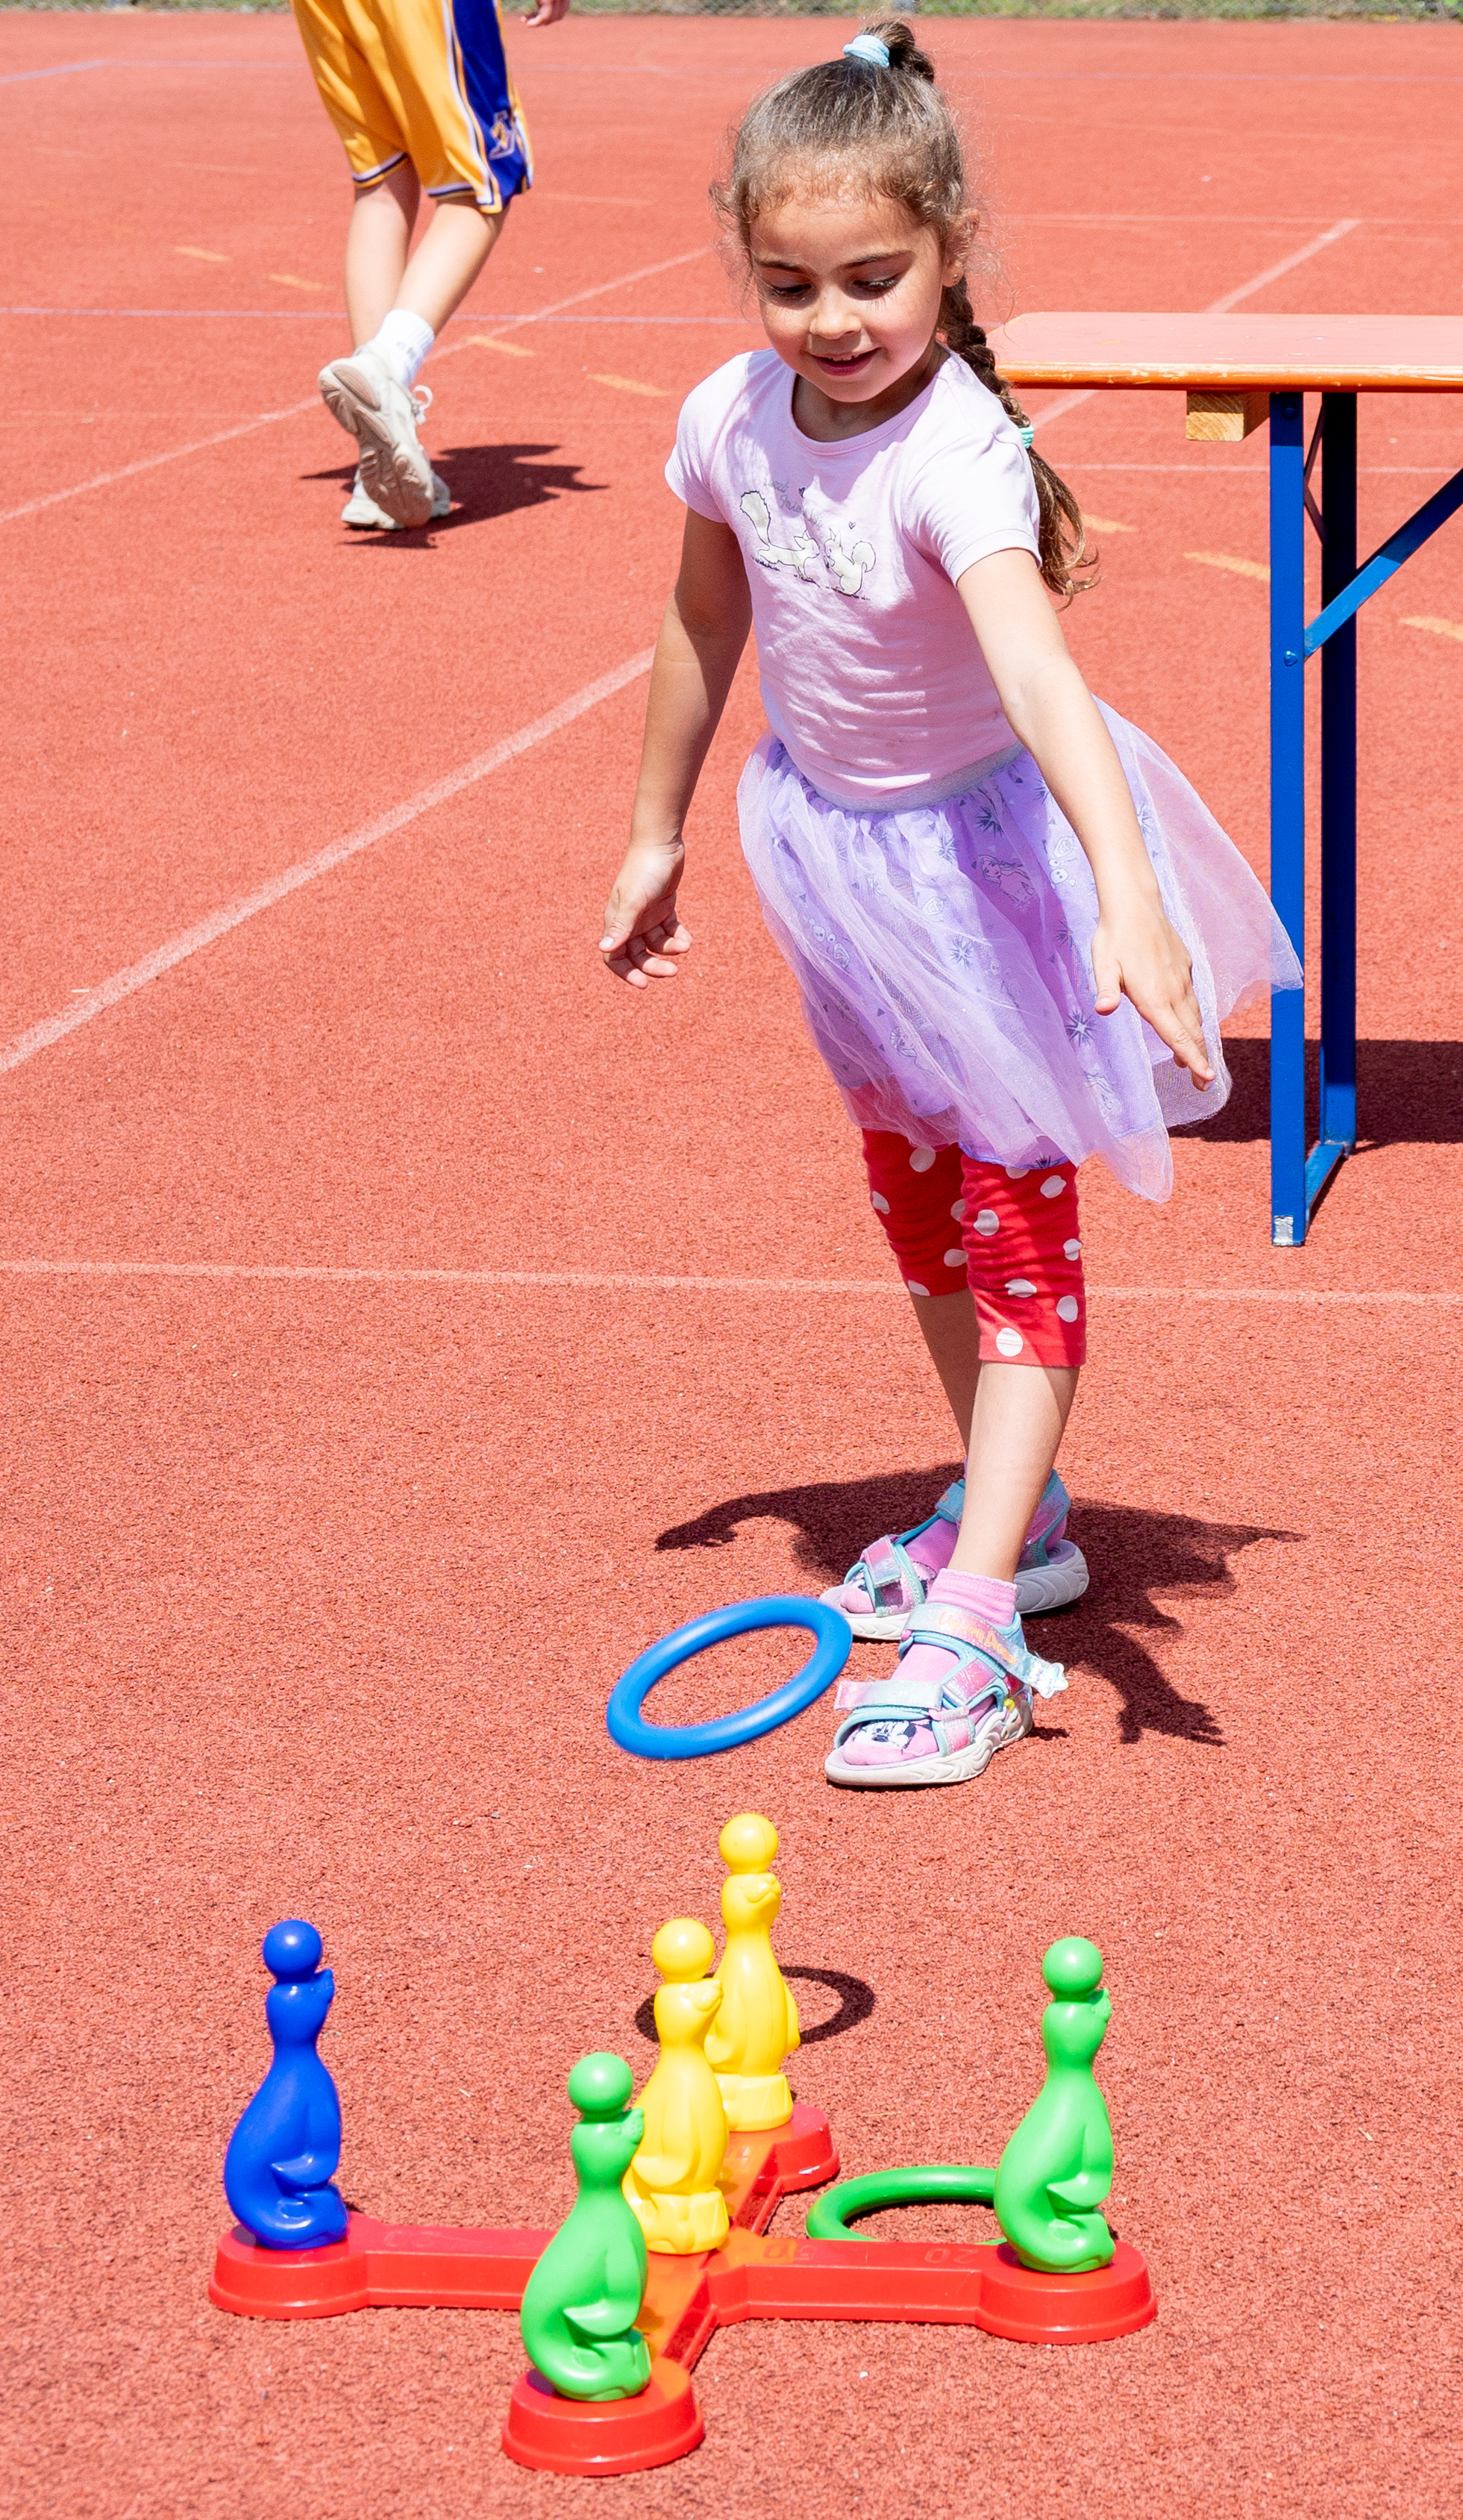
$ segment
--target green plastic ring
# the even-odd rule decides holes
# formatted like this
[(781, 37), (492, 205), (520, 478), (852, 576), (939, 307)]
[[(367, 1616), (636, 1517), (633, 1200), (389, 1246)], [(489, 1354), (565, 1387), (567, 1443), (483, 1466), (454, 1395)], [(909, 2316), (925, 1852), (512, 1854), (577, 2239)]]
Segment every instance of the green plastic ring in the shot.
[(997, 2172), (982, 2166), (928, 2165), (893, 2169), (838, 2182), (816, 2201), (807, 2217), (806, 2231), (809, 2238), (837, 2240), (857, 2237), (847, 2228), (850, 2221), (892, 2205), (951, 2201), (993, 2204)]

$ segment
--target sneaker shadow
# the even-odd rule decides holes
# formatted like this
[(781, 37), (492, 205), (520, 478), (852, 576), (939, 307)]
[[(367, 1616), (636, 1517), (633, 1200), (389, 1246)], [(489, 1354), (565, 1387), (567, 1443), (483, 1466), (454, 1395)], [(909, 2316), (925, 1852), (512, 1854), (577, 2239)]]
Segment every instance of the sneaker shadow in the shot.
[[(1182, 1696), (1166, 1676), (1145, 1638), (1183, 1633), (1183, 1623), (1159, 1598), (1224, 1599), (1238, 1589), (1232, 1561), (1246, 1549), (1266, 1542), (1300, 1543), (1306, 1536), (1294, 1530), (1210, 1521), (1093, 1501), (1074, 1500), (1072, 1528), (1092, 1568), (1092, 1587), (1080, 1602), (1032, 1624), (1033, 1646), (1095, 1671), (1118, 1695), (1120, 1741), (1130, 1746), (1152, 1732), (1208, 1747), (1222, 1747), (1222, 1731), (1209, 1706)], [(794, 1556), (815, 1590), (839, 1579), (873, 1537), (908, 1527), (928, 1512), (943, 1484), (959, 1474), (957, 1462), (939, 1468), (750, 1494), (729, 1500), (658, 1535), (657, 1550), (718, 1549), (732, 1544), (741, 1523), (772, 1518), (794, 1526)]]
[[(366, 544), (416, 547), (437, 535), (553, 502), (571, 492), (601, 494), (608, 486), (580, 478), (580, 466), (543, 461), (557, 451), (552, 443), (524, 443), (496, 446), (463, 446), (432, 452), (431, 462), (452, 493), (453, 506), (449, 516), (420, 527), (391, 532), (355, 529), (349, 539)], [(337, 481), (346, 496), (355, 473), (353, 460), (304, 475), (309, 481)]]

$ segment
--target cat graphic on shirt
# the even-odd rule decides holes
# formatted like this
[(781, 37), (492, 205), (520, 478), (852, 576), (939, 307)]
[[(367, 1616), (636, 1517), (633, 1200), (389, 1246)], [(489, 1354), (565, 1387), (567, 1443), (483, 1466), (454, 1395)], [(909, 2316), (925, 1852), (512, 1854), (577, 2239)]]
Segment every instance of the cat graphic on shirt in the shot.
[[(800, 493), (790, 545), (773, 540), (773, 516), (762, 492), (753, 490), (742, 493), (738, 504), (751, 524), (756, 538), (753, 556), (766, 568), (789, 567), (804, 583), (824, 583), (823, 574), (843, 596), (858, 597), (876, 560), (874, 549), (854, 525), (824, 524), (821, 549), (813, 529), (815, 520), (808, 516)], [(778, 504), (788, 504), (784, 492)]]

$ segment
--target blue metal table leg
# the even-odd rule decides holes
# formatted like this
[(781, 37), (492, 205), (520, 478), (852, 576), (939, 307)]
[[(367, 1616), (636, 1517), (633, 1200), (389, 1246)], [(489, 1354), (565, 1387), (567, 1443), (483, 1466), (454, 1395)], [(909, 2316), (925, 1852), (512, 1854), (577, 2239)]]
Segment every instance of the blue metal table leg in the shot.
[[(1332, 633), (1321, 652), (1322, 702), (1321, 772), (1321, 968), (1319, 1138), (1307, 1162), (1306, 1192), (1308, 1214), (1329, 1174), (1354, 1147), (1355, 1136), (1356, 824), (1356, 626), (1354, 616)], [(1322, 400), (1323, 511), (1322, 601), (1327, 604), (1347, 587), (1356, 571), (1356, 396), (1330, 392)]]
[[(1302, 394), (1276, 392), (1270, 396), (1270, 894), (1303, 966), (1305, 957), (1305, 495)], [(1305, 991), (1291, 990), (1271, 995), (1270, 1093), (1272, 1242), (1285, 1246), (1304, 1241), (1307, 1222)]]

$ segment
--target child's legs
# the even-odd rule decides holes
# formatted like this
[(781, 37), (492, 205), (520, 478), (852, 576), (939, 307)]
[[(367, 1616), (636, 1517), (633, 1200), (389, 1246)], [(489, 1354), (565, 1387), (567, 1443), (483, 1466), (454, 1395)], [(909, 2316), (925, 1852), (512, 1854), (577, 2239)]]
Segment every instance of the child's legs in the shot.
[(1077, 1387), (1078, 1370), (988, 1362), (982, 1364), (974, 1410), (967, 1462), (965, 1510), (950, 1563), (954, 1572), (1013, 1582), (1031, 1520), (1054, 1464)]
[(421, 184), (409, 160), (402, 159), (377, 183), (357, 192), (347, 231), (344, 263), (344, 286), (353, 347), (372, 338), (396, 301), (408, 264), (420, 200)]
[[(414, 313), (435, 334), (463, 300), (494, 248), (509, 199), (531, 179), (528, 145), (507, 67), (494, 0), (294, 0), (295, 14), (322, 99), (342, 138), (357, 193), (346, 251), (347, 302), (355, 342), (372, 338), (393, 308)], [(410, 242), (422, 189), (436, 203), (435, 213), (415, 254)]]
[(1072, 1166), (1014, 1171), (966, 1159), (963, 1165), (964, 1211), (962, 1229), (979, 1337), (980, 1367), (970, 1432), (965, 1510), (951, 1565), (957, 1572), (1012, 1582), (1030, 1521), (1055, 1462), (1086, 1354), (1086, 1310), (1076, 1183)]
[(871, 1197), (909, 1288), (919, 1325), (968, 1452), (965, 1513), (952, 1562), (957, 1570), (1011, 1581), (1031, 1520), (1055, 1460), (1085, 1354), (1085, 1305), (1076, 1187), (1071, 1167), (1023, 1172), (974, 1162), (954, 1148), (913, 1148), (899, 1132), (864, 1132)]
[(506, 202), (498, 211), (484, 210), (467, 199), (439, 201), (422, 240), (409, 259), (391, 305), (421, 316), (434, 334), (439, 332), (464, 298), (487, 261), (502, 231), (509, 206)]
[(862, 1137), (872, 1204), (881, 1221), (908, 1288), (924, 1341), (955, 1418), (962, 1453), (969, 1437), (979, 1368), (979, 1336), (974, 1305), (968, 1288), (965, 1253), (960, 1240), (964, 1201), (961, 1156), (958, 1148), (915, 1148), (901, 1133), (864, 1130)]
[(439, 202), (416, 252), (411, 244), (421, 196), (421, 184), (409, 161), (402, 161), (371, 188), (358, 192), (348, 228), (345, 254), (345, 295), (354, 346), (374, 338), (387, 313), (398, 308), (420, 315), (434, 333), (439, 332), (480, 273), (501, 233), (507, 209), (487, 213), (466, 200)]
[(917, 1325), (954, 1418), (962, 1455), (968, 1444), (979, 1378), (979, 1330), (974, 1302), (968, 1290), (928, 1297), (910, 1294)]

